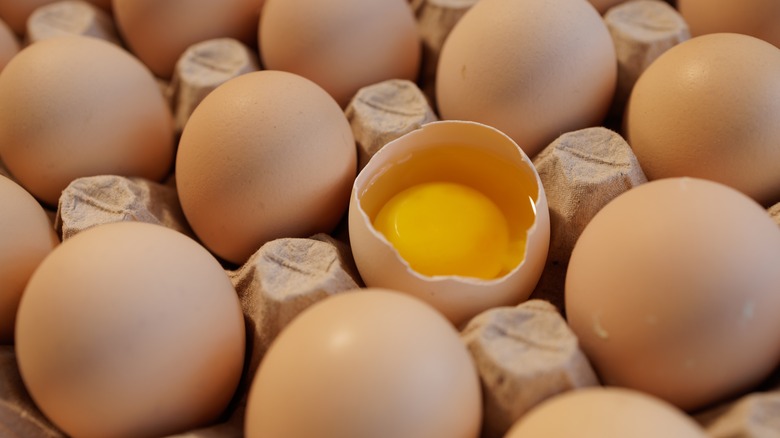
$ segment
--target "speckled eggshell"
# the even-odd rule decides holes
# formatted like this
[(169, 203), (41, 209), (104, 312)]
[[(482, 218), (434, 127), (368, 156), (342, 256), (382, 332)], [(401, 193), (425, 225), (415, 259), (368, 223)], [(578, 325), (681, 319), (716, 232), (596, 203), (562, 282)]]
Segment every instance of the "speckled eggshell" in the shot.
[(708, 436), (702, 428), (683, 412), (662, 400), (637, 391), (620, 388), (585, 388), (567, 392), (549, 399), (537, 406), (520, 419), (510, 430), (504, 438), (628, 438), (655, 438), (664, 437), (687, 438), (704, 438)]
[[(57, 0), (0, 0), (0, 18), (6, 22), (17, 35), (22, 36), (26, 30), (26, 24), (29, 17), (37, 8), (54, 2)], [(108, 11), (111, 11), (111, 0), (84, 0)]]
[(685, 410), (694, 410), (718, 402), (752, 388), (768, 376), (780, 362), (780, 269), (780, 230), (765, 209), (743, 194), (727, 186), (707, 180), (683, 177), (652, 181), (630, 190), (606, 205), (585, 228), (573, 250), (566, 277), (565, 303), (568, 320), (584, 351), (605, 384), (628, 387), (655, 395)]
[(750, 35), (767, 41), (780, 48), (780, 2), (773, 0), (744, 0), (740, 1), (724, 0), (677, 0), (677, 7), (688, 25), (693, 36), (722, 32), (730, 32)]
[(303, 312), (286, 327), (271, 346), (260, 365), (251, 387), (246, 411), (245, 434), (247, 438), (283, 437), (288, 438), (439, 438), (475, 438), (479, 436), (482, 403), (478, 376), (470, 355), (453, 327), (434, 309), (417, 299), (390, 290), (368, 289), (347, 292), (327, 298)]
[(66, 241), (49, 254), (31, 278), (20, 304), (16, 330), (16, 351), (20, 374), (26, 387), (36, 404), (48, 418), (70, 437), (159, 437), (182, 432), (215, 422), (233, 396), (242, 373), (245, 348), (244, 320), (237, 295), (227, 275), (215, 258), (189, 237), (162, 226), (136, 222), (123, 222), (97, 226)]
[(218, 38), (235, 38), (247, 44), (254, 45), (258, 22), (259, 13), (263, 5), (263, 0), (123, 0), (113, 0), (113, 9), (116, 22), (123, 39), (134, 53), (160, 78), (171, 78), (177, 61), (189, 46), (202, 41)]
[(405, 0), (267, 0), (261, 16), (259, 31), (259, 43), (261, 59), (266, 68), (288, 71), (307, 77), (323, 87), (344, 107), (360, 88), (389, 79), (406, 79), (414, 81), (420, 66), (421, 44), (412, 10)]
[(321, 88), (307, 79), (291, 73), (276, 71), (261, 71), (243, 75), (229, 81), (210, 93), (195, 110), (185, 127), (180, 141), (176, 164), (177, 185), (183, 210), (194, 231), (207, 247), (222, 258), (235, 263), (244, 263), (264, 242), (283, 237), (305, 237), (334, 228), (347, 208), (351, 184), (356, 174), (356, 146), (349, 123), (337, 103)]
[(496, 127), (510, 136), (531, 158), (562, 133), (599, 124), (605, 116), (612, 101), (617, 79), (617, 64), (614, 46), (606, 26), (598, 12), (586, 1), (518, 0), (480, 0), (456, 25), (444, 43), (438, 66), (436, 81), (436, 98), (442, 119), (472, 120)]
[(58, 238), (48, 217), (39, 203), (21, 187), (9, 179), (0, 175), (0, 343), (4, 344), (13, 342), (14, 327), (18, 305), (29, 278), (40, 263), (59, 242)]
[(62, 190), (75, 178), (103, 174), (144, 177), (153, 180), (160, 180), (170, 172), (174, 156), (173, 127), (171, 113), (151, 73), (133, 56), (115, 45), (95, 38), (76, 36), (69, 36), (42, 41), (28, 46), (12, 59), (0, 75), (0, 158), (18, 181), (32, 194), (47, 204), (56, 206)]
[(780, 160), (780, 81), (780, 49), (760, 39), (739, 34), (709, 34), (683, 42), (664, 53), (640, 76), (632, 92), (625, 115), (625, 130), (627, 139), (648, 179), (689, 176), (714, 180), (735, 187), (767, 206), (780, 200), (780, 175), (777, 164)]

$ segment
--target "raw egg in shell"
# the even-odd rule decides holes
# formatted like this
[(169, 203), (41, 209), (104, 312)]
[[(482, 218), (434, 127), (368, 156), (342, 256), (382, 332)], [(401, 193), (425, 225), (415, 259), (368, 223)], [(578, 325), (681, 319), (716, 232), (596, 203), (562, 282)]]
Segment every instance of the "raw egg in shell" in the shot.
[(549, 214), (542, 184), (530, 160), (514, 141), (497, 129), (475, 122), (448, 121), (430, 123), (388, 144), (375, 155), (355, 180), (350, 204), (349, 225), (351, 243), (357, 266), (367, 286), (395, 289), (412, 294), (434, 306), (457, 326), (482, 311), (495, 306), (518, 304), (530, 295), (542, 272), (549, 244)]

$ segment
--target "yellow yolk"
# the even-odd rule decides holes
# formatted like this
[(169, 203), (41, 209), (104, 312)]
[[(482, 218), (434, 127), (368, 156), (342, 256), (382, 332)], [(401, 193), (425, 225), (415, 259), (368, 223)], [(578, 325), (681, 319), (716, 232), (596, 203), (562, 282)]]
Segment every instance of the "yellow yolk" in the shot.
[(413, 269), (424, 275), (453, 275), (486, 279), (493, 279), (500, 275), (506, 266), (509, 246), (509, 231), (507, 221), (503, 213), (492, 200), (477, 190), (464, 185), (446, 182), (433, 182), (413, 186), (393, 196), (380, 210), (374, 222), (374, 227), (381, 232)]

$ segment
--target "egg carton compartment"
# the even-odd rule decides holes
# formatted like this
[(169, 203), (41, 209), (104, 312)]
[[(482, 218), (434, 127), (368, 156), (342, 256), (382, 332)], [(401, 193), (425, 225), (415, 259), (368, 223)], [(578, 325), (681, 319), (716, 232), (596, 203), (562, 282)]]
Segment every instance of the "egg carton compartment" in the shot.
[[(484, 311), (458, 329), (477, 367), (483, 391), (482, 438), (503, 437), (516, 420), (544, 401), (564, 392), (602, 385), (565, 319), (563, 297), (566, 269), (574, 244), (590, 220), (612, 199), (648, 181), (632, 151), (620, 133), (623, 108), (637, 77), (665, 50), (689, 38), (687, 25), (667, 1), (636, 0), (602, 11), (616, 48), (618, 63), (618, 89), (605, 124), (564, 133), (532, 158), (549, 203), (551, 239), (545, 269), (529, 301)], [(168, 438), (222, 438), (243, 436), (247, 398), (254, 375), (265, 353), (282, 330), (301, 312), (328, 297), (364, 287), (351, 252), (346, 217), (333, 232), (304, 238), (283, 238), (267, 242), (243, 264), (222, 263), (239, 297), (247, 331), (247, 351), (243, 376), (231, 404), (216, 423)], [(435, 68), (444, 40), (460, 18), (476, 1), (416, 0), (409, 3), (415, 11), (423, 44), (423, 62), (418, 82), (394, 79), (363, 87), (344, 109), (356, 141), (360, 169), (386, 144), (438, 119), (435, 102)], [(56, 211), (48, 211), (63, 242), (96, 225), (125, 221), (138, 221), (161, 225), (195, 237), (181, 210), (173, 174), (166, 182), (112, 175), (77, 178), (63, 192)], [(208, 93), (231, 78), (260, 69), (256, 50), (235, 39), (214, 39), (193, 46), (180, 58), (171, 81), (160, 80), (160, 88), (172, 106), (179, 134), (194, 109)], [(713, 437), (766, 437), (780, 435), (780, 370), (749, 393), (690, 414)], [(13, 345), (0, 345), (0, 432), (10, 437), (65, 437), (36, 407), (20, 378)], [(43, 8), (28, 25), (28, 42), (59, 32), (84, 34), (112, 40), (114, 34), (103, 10), (87, 6), (82, 2), (59, 2)], [(768, 210), (780, 227), (780, 202)], [(13, 177), (0, 161), (0, 176)], [(87, 26), (74, 26), (90, 16)]]

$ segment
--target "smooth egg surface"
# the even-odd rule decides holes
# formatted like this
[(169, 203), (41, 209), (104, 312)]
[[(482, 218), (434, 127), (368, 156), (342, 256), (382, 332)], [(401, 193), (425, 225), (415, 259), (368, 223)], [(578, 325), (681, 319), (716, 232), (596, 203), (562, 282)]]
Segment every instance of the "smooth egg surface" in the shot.
[(222, 85), (208, 95), (196, 109), (184, 128), (176, 159), (177, 186), (183, 211), (194, 231), (207, 247), (220, 257), (237, 264), (244, 263), (264, 242), (281, 237), (307, 237), (320, 232), (329, 232), (336, 226), (347, 208), (351, 185), (356, 173), (357, 153), (350, 125), (341, 109), (331, 96), (312, 81), (291, 73), (276, 71), (260, 71), (239, 76)]
[(777, 168), (780, 157), (780, 123), (776, 123), (780, 108), (780, 49), (762, 40), (741, 34), (723, 33), (695, 37), (672, 48), (656, 59), (639, 78), (631, 94), (625, 114), (625, 135), (648, 179), (688, 176), (713, 180), (732, 186), (767, 206), (780, 201), (780, 173)]
[(237, 295), (227, 275), (215, 258), (189, 237), (163, 226), (134, 222), (124, 222), (97, 226), (61, 243), (41, 264), (28, 284), (20, 304), (16, 329), (16, 350), (19, 370), (26, 388), (41, 411), (66, 434), (77, 437), (156, 437), (179, 433), (210, 424), (225, 410), (235, 391), (243, 370), (245, 343), (244, 319)]
[(678, 0), (677, 5), (680, 13), (689, 26), (692, 35), (696, 36), (713, 33), (730, 32), (750, 35), (764, 40), (780, 48), (780, 2), (773, 0), (744, 0), (737, 2), (726, 0)]
[(79, 36), (63, 36), (38, 42), (28, 46), (12, 58), (0, 75), (0, 158), (18, 181), (34, 196), (50, 206), (56, 206), (61, 193), (71, 181), (80, 177), (107, 174), (142, 177), (158, 181), (169, 174), (174, 159), (173, 126), (171, 112), (153, 76), (143, 64), (127, 52), (113, 44), (95, 38)]
[(233, 38), (253, 46), (263, 0), (222, 0), (218, 1), (206, 0), (113, 0), (113, 10), (118, 29), (130, 50), (150, 68), (156, 76), (167, 79), (172, 76), (176, 62), (189, 46), (206, 40), (218, 38)]
[(0, 175), (0, 236), (0, 343), (8, 344), (13, 342), (17, 309), (28, 280), (40, 263), (58, 244), (59, 240), (46, 213), (37, 200), (20, 186), (4, 176)]
[(566, 276), (565, 303), (568, 320), (584, 352), (605, 384), (628, 387), (655, 395), (685, 410), (693, 410), (713, 404), (752, 388), (768, 376), (780, 361), (780, 296), (777, 292), (780, 276), (780, 229), (763, 208), (745, 195), (721, 183), (685, 177), (663, 179), (643, 184), (619, 196), (600, 210), (583, 231), (573, 250)]
[(251, 388), (246, 412), (245, 431), (247, 438), (274, 437), (297, 438), (427, 438), (432, 437), (475, 438), (479, 435), (482, 403), (478, 376), (470, 355), (453, 327), (435, 310), (418, 299), (391, 290), (361, 289), (332, 296), (310, 307), (290, 323), (273, 343), (260, 365)]
[(259, 43), (261, 60), (266, 68), (287, 71), (301, 75), (315, 82), (332, 95), (341, 106), (345, 107), (360, 88), (390, 79), (404, 79), (413, 80), (417, 77), (421, 59), (421, 44), (412, 10), (404, 0), (332, 0), (325, 2), (318, 0), (267, 0), (262, 12), (259, 28)]
[(704, 438), (708, 436), (705, 431), (682, 411), (662, 400), (638, 391), (609, 387), (598, 387), (573, 390), (551, 398), (543, 402), (525, 415), (510, 429), (505, 438), (627, 438), (653, 438), (664, 437), (687, 438)]
[(508, 134), (531, 158), (562, 133), (599, 124), (606, 115), (613, 98), (617, 79), (617, 64), (614, 45), (604, 22), (596, 10), (586, 1), (514, 0), (480, 0), (457, 23), (447, 38), (441, 51), (436, 78), (436, 98), (441, 118), (451, 120), (472, 120), (492, 126)]

